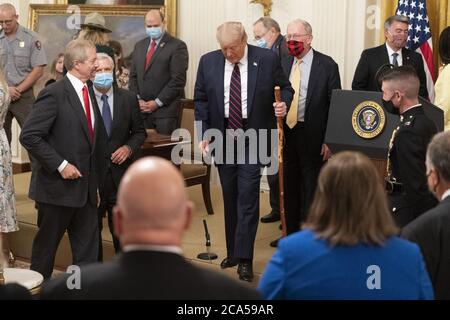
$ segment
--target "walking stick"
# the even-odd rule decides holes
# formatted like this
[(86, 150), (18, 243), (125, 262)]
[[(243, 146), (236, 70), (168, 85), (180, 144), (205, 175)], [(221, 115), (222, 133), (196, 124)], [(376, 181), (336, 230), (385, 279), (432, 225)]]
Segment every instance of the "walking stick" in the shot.
[[(278, 173), (279, 179), (280, 201), (279, 205), (280, 211), (280, 216), (282, 228), (282, 236), (285, 237), (286, 235), (286, 222), (285, 218), (284, 197), (284, 183), (283, 160), (284, 137), (283, 124), (283, 117), (277, 117), (278, 141)], [(275, 102), (281, 102), (281, 94), (280, 87), (276, 86), (274, 89), (275, 97)]]

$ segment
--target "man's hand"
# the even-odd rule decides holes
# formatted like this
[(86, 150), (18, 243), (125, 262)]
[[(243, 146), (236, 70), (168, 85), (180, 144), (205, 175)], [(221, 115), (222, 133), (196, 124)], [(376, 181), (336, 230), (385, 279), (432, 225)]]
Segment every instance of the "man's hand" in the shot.
[(116, 150), (112, 155), (111, 157), (111, 161), (115, 164), (120, 165), (126, 161), (129, 157), (131, 155), (130, 148), (126, 146), (122, 146)]
[(11, 97), (11, 98), (12, 101), (16, 101), (20, 99), (21, 95), (21, 93), (17, 87), (9, 87), (9, 93)]
[(278, 117), (283, 117), (285, 116), (287, 112), (287, 108), (285, 103), (283, 102), (276, 102), (273, 104), (275, 111), (275, 116)]
[(332, 155), (331, 151), (326, 144), (322, 144), (321, 154), (323, 157), (323, 161), (327, 161)]
[(70, 180), (74, 180), (82, 177), (81, 173), (79, 171), (76, 167), (69, 163), (68, 163), (61, 173), (60, 173), (63, 178), (63, 179)]
[(209, 142), (208, 140), (204, 140), (199, 143), (199, 148), (203, 156), (206, 156), (209, 151)]
[[(146, 102), (142, 100), (140, 100), (139, 103), (141, 111), (142, 112), (147, 113), (151, 113), (158, 109), (158, 107), (157, 103), (153, 100), (148, 101)], [(141, 102), (142, 101), (144, 102)]]

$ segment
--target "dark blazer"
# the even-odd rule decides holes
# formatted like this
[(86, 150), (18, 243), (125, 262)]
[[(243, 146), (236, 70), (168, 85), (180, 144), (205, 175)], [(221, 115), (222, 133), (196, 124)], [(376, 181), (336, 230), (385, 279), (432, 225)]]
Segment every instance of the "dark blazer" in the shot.
[[(114, 98), (113, 113), (113, 119), (111, 137), (108, 137), (103, 121), (98, 123), (99, 129), (99, 138), (102, 142), (98, 144), (98, 161), (96, 162), (99, 181), (99, 190), (102, 191), (108, 168), (111, 168), (112, 176), (116, 186), (118, 186), (123, 175), (134, 159), (139, 155), (140, 149), (146, 138), (146, 133), (141, 115), (137, 98), (134, 94), (127, 90), (114, 86), (113, 91)], [(121, 165), (111, 163), (111, 156), (117, 149), (124, 145), (130, 146), (132, 153), (132, 157), (128, 159)], [(91, 95), (95, 94), (92, 90)]]
[(428, 211), (413, 221), (402, 229), (402, 236), (409, 240), (418, 244), (421, 249), (434, 290), (435, 298), (441, 300), (450, 300), (450, 208), (450, 196), (443, 200), (434, 208)]
[[(387, 49), (385, 44), (376, 47), (367, 49), (363, 51), (355, 72), (352, 84), (352, 90), (375, 91), (380, 91), (380, 88), (375, 77), (380, 67), (386, 64), (390, 64), (390, 62)], [(423, 60), (420, 54), (403, 47), (402, 51), (403, 61), (403, 65), (411, 65), (416, 71), (420, 81), (420, 88), (419, 95), (425, 98), (428, 98), (427, 83)]]
[(30, 300), (33, 298), (32, 297), (29, 291), (24, 287), (16, 283), (9, 283), (11, 284), (0, 285), (0, 301), (7, 300)]
[(134, 251), (121, 254), (112, 261), (102, 264), (98, 263), (81, 267), (81, 290), (68, 290), (66, 280), (69, 275), (65, 274), (45, 284), (42, 289), (40, 295), (40, 299), (127, 299), (136, 300), (141, 299), (164, 300), (170, 299), (177, 300), (210, 300), (215, 299), (226, 300), (249, 299), (259, 299), (259, 294), (253, 289), (244, 286), (225, 276), (210, 270), (197, 267), (188, 262), (181, 256), (176, 254), (152, 251)]
[(178, 117), (178, 99), (184, 98), (184, 89), (186, 82), (186, 74), (188, 66), (188, 53), (186, 44), (182, 41), (165, 32), (151, 60), (149, 67), (145, 69), (145, 61), (148, 48), (150, 44), (150, 38), (147, 37), (136, 44), (132, 54), (129, 89), (138, 95), (145, 101), (159, 99), (165, 104), (151, 115), (156, 118), (160, 117)]
[[(281, 90), (281, 98), (289, 108), (293, 94), (293, 90), (288, 79), (283, 72), (278, 56), (270, 50), (259, 48), (248, 44), (248, 85), (247, 108), (248, 117), (246, 129), (262, 129), (275, 128), (276, 124), (276, 120), (273, 107), (274, 97), (274, 86), (280, 86)], [(219, 129), (223, 134), (225, 131), (224, 116), (224, 75), (225, 59), (221, 50), (217, 50), (206, 54), (201, 57), (199, 64), (194, 94), (195, 110), (195, 119), (202, 122), (202, 130), (198, 133), (204, 133), (207, 129), (212, 128)]]
[(285, 38), (284, 36), (280, 34), (276, 40), (274, 44), (271, 49), (273, 51), (282, 59), (287, 58), (289, 55), (287, 47)]
[[(320, 157), (321, 147), (324, 141), (327, 125), (329, 108), (331, 100), (332, 91), (336, 89), (341, 89), (341, 84), (338, 65), (332, 58), (314, 50), (314, 54), (309, 81), (306, 101), (305, 118), (305, 132), (308, 138), (308, 145), (307, 149), (309, 154), (315, 156)], [(291, 71), (292, 65), (294, 61), (294, 57), (290, 56), (282, 60), (283, 71), (289, 76)], [(291, 129), (285, 126), (285, 133), (289, 134)]]
[[(98, 133), (100, 115), (94, 96), (90, 95), (95, 117), (94, 140), (92, 144), (89, 135), (85, 111), (69, 79), (66, 77), (44, 88), (40, 93), (21, 131), (20, 142), (37, 161), (32, 173), (35, 186), (30, 186), (30, 198), (38, 202), (61, 206), (79, 208), (84, 206), (88, 200), (96, 206), (97, 200), (97, 177), (95, 167), (95, 152)], [(64, 180), (57, 169), (64, 160), (66, 160), (71, 164), (77, 167), (82, 174), (81, 178), (74, 180)]]
[[(402, 227), (426, 211), (432, 208), (437, 204), (437, 200), (430, 192), (427, 185), (426, 168), (425, 164), (427, 147), (431, 139), (437, 132), (435, 124), (425, 114), (422, 107), (417, 107), (407, 111), (402, 115), (404, 120), (400, 125), (393, 142), (393, 146), (389, 153), (392, 166), (392, 178), (403, 185), (403, 192), (398, 194), (394, 193), (389, 195), (390, 203), (392, 208), (396, 208), (394, 215), (399, 226)], [(403, 219), (405, 215), (410, 218)]]

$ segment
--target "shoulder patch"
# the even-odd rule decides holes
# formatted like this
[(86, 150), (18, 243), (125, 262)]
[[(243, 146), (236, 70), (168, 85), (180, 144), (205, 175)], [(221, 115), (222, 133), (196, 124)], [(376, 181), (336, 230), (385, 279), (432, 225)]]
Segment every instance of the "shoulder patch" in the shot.
[(36, 42), (35, 40), (35, 45), (37, 50), (41, 50), (42, 46), (40, 41), (38, 39)]

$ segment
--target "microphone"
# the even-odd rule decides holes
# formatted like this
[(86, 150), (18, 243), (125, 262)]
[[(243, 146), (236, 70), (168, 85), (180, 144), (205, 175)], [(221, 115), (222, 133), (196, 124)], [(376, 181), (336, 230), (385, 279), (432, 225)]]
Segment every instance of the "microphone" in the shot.
[(217, 254), (213, 253), (210, 252), (211, 243), (210, 236), (208, 229), (206, 220), (204, 218), (203, 220), (203, 224), (205, 232), (206, 244), (206, 252), (205, 252), (198, 254), (197, 258), (203, 260), (208, 260), (210, 261), (218, 258)]

